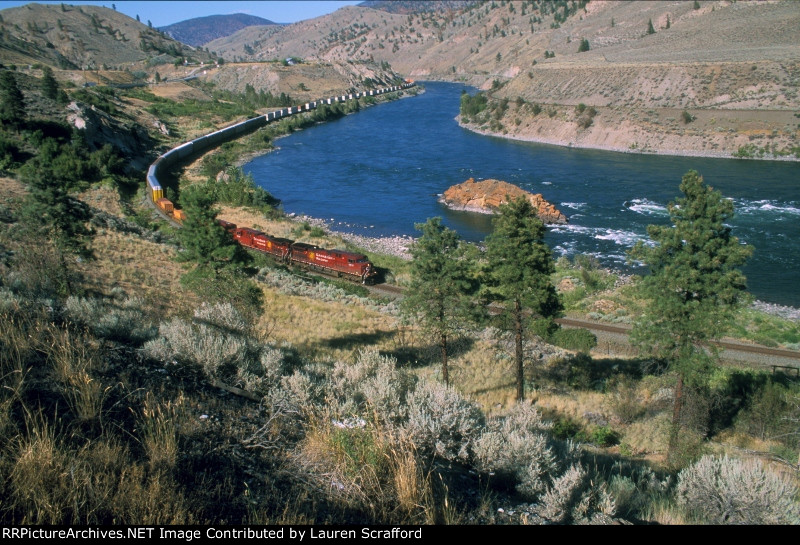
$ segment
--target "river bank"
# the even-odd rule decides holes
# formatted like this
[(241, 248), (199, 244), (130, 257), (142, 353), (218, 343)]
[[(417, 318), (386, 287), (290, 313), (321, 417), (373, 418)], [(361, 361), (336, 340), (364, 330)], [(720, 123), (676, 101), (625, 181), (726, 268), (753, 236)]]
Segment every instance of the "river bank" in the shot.
[(756, 151), (752, 156), (736, 157), (735, 151), (727, 150), (718, 151), (710, 150), (675, 149), (659, 143), (659, 138), (648, 139), (648, 144), (640, 144), (632, 142), (624, 146), (616, 145), (610, 145), (595, 141), (588, 143), (566, 137), (560, 138), (537, 136), (528, 133), (520, 134), (505, 132), (498, 132), (480, 128), (472, 124), (466, 124), (461, 121), (461, 115), (455, 119), (461, 127), (474, 133), (486, 136), (518, 141), (536, 143), (570, 148), (608, 151), (627, 154), (684, 157), (694, 157), (724, 159), (800, 162), (800, 157), (792, 155), (776, 156), (770, 155), (759, 156)]

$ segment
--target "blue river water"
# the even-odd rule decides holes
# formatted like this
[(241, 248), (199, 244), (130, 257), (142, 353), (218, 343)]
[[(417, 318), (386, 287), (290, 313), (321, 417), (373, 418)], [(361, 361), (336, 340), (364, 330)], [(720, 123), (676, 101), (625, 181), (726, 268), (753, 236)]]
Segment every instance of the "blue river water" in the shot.
[(730, 222), (734, 235), (756, 250), (745, 268), (749, 289), (758, 300), (800, 308), (800, 163), (644, 155), (581, 149), (514, 141), (475, 134), (459, 127), (456, 121), (462, 85), (427, 81), (423, 95), (380, 105), (279, 139), (277, 151), (256, 158), (244, 167), (257, 183), (281, 200), (285, 211), (324, 219), (333, 229), (369, 236), (418, 235), (414, 225), (436, 215), (465, 239), (480, 242), (491, 230), (490, 216), (450, 210), (436, 201), (439, 195), (450, 186), (471, 178), (504, 180), (543, 196), (569, 217), (569, 225), (549, 227), (546, 239), (556, 255), (591, 254), (606, 266), (620, 270), (637, 270), (626, 263), (626, 252), (638, 240), (647, 240), (647, 224), (668, 224), (667, 203), (680, 196), (679, 186), (682, 176), (692, 168), (702, 174), (706, 182), (735, 203), (735, 216)]

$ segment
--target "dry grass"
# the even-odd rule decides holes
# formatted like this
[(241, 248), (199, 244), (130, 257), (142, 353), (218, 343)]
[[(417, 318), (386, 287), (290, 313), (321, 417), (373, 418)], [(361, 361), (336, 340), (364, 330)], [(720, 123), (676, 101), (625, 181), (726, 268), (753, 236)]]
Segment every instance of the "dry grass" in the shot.
[(171, 470), (176, 463), (178, 452), (178, 423), (184, 418), (182, 414), (184, 398), (181, 394), (175, 401), (158, 402), (152, 394), (148, 392), (143, 405), (141, 413), (137, 420), (138, 424), (139, 439), (146, 454), (151, 470)]
[(196, 295), (183, 289), (179, 281), (181, 276), (185, 271), (175, 260), (176, 251), (173, 247), (144, 240), (132, 234), (102, 230), (94, 237), (93, 246), (96, 259), (82, 264), (81, 271), (85, 278), (85, 284), (93, 289), (101, 288), (107, 294), (115, 287), (120, 287), (130, 294), (136, 293), (143, 297), (152, 310), (168, 315), (177, 312), (186, 311), (198, 305), (200, 301)]
[(365, 344), (375, 345), (382, 350), (389, 350), (393, 348), (392, 339), (395, 333), (395, 320), (391, 317), (357, 304), (344, 304), (340, 302), (325, 302), (302, 296), (285, 295), (272, 288), (263, 287), (265, 298), (264, 311), (256, 327), (257, 331), (271, 342), (286, 342), (299, 349), (305, 354), (329, 357), (333, 359), (346, 359)]
[(124, 217), (124, 212), (121, 205), (118, 192), (114, 189), (105, 185), (96, 185), (88, 190), (76, 195), (77, 198), (94, 208), (118, 217)]
[(345, 429), (322, 423), (313, 429), (304, 440), (295, 458), (319, 491), (336, 504), (365, 511), (371, 519), (382, 523), (413, 524), (457, 523), (461, 517), (448, 499), (448, 492), (442, 483), (436, 482), (432, 472), (425, 467), (410, 436), (396, 436), (387, 430), (369, 424), (363, 428)]
[(450, 363), (453, 384), (457, 390), (477, 402), (488, 415), (502, 411), (514, 404), (516, 392), (514, 363), (512, 358), (498, 350), (494, 342), (484, 341), (479, 341), (467, 352), (453, 358)]
[(585, 415), (588, 413), (596, 413), (601, 412), (604, 405), (605, 395), (594, 391), (573, 391), (566, 393), (557, 393), (538, 390), (532, 396), (533, 402), (545, 412), (578, 421), (586, 421)]

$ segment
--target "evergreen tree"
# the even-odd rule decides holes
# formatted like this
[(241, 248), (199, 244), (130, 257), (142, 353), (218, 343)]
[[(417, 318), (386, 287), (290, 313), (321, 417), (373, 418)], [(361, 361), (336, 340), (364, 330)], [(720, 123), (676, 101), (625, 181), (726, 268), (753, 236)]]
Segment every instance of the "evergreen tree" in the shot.
[(578, 52), (582, 52), (589, 51), (590, 49), (590, 45), (587, 38), (582, 38), (578, 50)]
[(216, 221), (216, 217), (219, 212), (214, 206), (214, 198), (200, 187), (196, 186), (185, 189), (181, 194), (180, 201), (187, 216), (179, 235), (183, 250), (178, 257), (180, 261), (198, 264), (195, 273), (202, 275), (213, 274), (225, 268), (235, 268), (247, 262), (249, 257), (242, 248)]
[(528, 200), (522, 197), (500, 207), (499, 213), (493, 220), (493, 233), (486, 238), (487, 271), (485, 281), (487, 298), (502, 308), (500, 314), (493, 319), (501, 329), (514, 331), (515, 349), (517, 400), (524, 398), (523, 337), (532, 324), (536, 323), (537, 331), (552, 329), (553, 319), (562, 308), (556, 291), (550, 278), (555, 269), (551, 251), (544, 241), (545, 227)]
[(647, 35), (656, 33), (651, 19), (649, 19), (648, 22)]
[(46, 65), (43, 69), (43, 74), (41, 82), (41, 88), (44, 96), (52, 100), (58, 100), (58, 90), (59, 92), (58, 84), (54, 76), (52, 68)]
[(469, 322), (476, 308), (471, 297), (476, 287), (472, 266), (475, 261), (474, 247), (463, 244), (456, 232), (443, 226), (439, 217), (435, 217), (422, 224), (416, 224), (415, 229), (422, 231), (422, 236), (412, 247), (412, 282), (402, 303), (404, 311), (416, 318), (424, 328), (435, 336), (441, 352), (442, 366), (442, 378), (445, 384), (449, 384), (448, 360), (448, 343), (454, 333)]
[(28, 186), (28, 194), (23, 210), (27, 225), (45, 235), (41, 238), (49, 241), (57, 251), (60, 263), (60, 281), (63, 285), (67, 295), (73, 293), (68, 255), (84, 258), (93, 257), (90, 245), (93, 232), (85, 223), (91, 218), (91, 213), (85, 204), (71, 197), (69, 193), (73, 185), (71, 178), (64, 175), (60, 166), (58, 147), (53, 141), (45, 141), (42, 146), (39, 155), (24, 165), (20, 172), (21, 179)]
[(18, 129), (25, 119), (25, 107), (24, 98), (18, 86), (13, 72), (3, 69), (0, 73), (0, 122), (5, 125)]
[(214, 198), (201, 184), (182, 190), (180, 201), (187, 216), (178, 234), (183, 250), (178, 256), (177, 260), (196, 265), (180, 279), (184, 285), (203, 296), (204, 300), (211, 302), (230, 302), (252, 323), (263, 312), (263, 293), (260, 288), (248, 278), (248, 273), (244, 267), (251, 261), (251, 256), (215, 221), (219, 210), (214, 207)]
[(641, 293), (650, 303), (632, 331), (631, 341), (648, 353), (669, 363), (678, 376), (673, 409), (673, 427), (670, 439), (670, 454), (674, 453), (680, 427), (684, 383), (699, 384), (711, 369), (716, 357), (716, 347), (711, 342), (725, 334), (733, 319), (735, 309), (747, 298), (745, 278), (739, 269), (752, 252), (752, 247), (742, 246), (726, 224), (733, 215), (733, 203), (703, 183), (702, 177), (695, 171), (690, 171), (683, 177), (680, 189), (685, 196), (668, 205), (672, 226), (649, 225), (648, 233), (655, 246), (650, 246), (640, 242), (630, 252), (631, 258), (643, 262), (651, 273), (644, 277), (640, 285)]

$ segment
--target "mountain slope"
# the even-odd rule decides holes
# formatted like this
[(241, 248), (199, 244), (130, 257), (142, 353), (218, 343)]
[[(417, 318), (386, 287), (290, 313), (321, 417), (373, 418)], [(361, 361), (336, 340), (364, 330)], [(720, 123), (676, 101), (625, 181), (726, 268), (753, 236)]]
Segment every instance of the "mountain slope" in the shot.
[[(800, 135), (793, 113), (800, 110), (800, 42), (795, 29), (800, 28), (800, 2), (705, 1), (701, 2), (535, 1), (517, 2), (493, 1), (427, 11), (427, 4), (414, 13), (391, 13), (362, 5), (343, 8), (329, 15), (276, 29), (253, 27), (207, 45), (225, 58), (243, 60), (297, 56), (329, 62), (345, 62), (364, 59), (390, 63), (393, 69), (411, 78), (458, 81), (489, 90), (494, 101), (512, 100), (511, 107), (492, 124), (487, 120), (474, 126), (478, 130), (525, 139), (615, 149), (730, 155), (752, 147), (778, 154), (800, 150)], [(602, 109), (592, 125), (580, 126), (574, 107), (582, 104)], [(516, 101), (553, 105), (536, 121), (533, 111), (515, 106)], [(754, 112), (774, 111), (769, 114), (734, 114), (739, 110)], [(617, 135), (608, 139), (608, 130)]]
[(209, 61), (212, 57), (203, 51), (197, 51), (165, 36), (156, 30), (112, 9), (92, 6), (52, 5), (29, 4), (24, 6), (0, 11), (0, 59), (3, 63), (24, 64), (42, 63), (63, 69), (140, 68), (148, 64), (171, 63), (174, 59), (189, 57), (201, 61)]
[(277, 24), (267, 19), (246, 14), (239, 13), (226, 15), (217, 15), (190, 19), (158, 28), (172, 38), (186, 44), (198, 47), (216, 39), (228, 36), (248, 26), (264, 26)]

